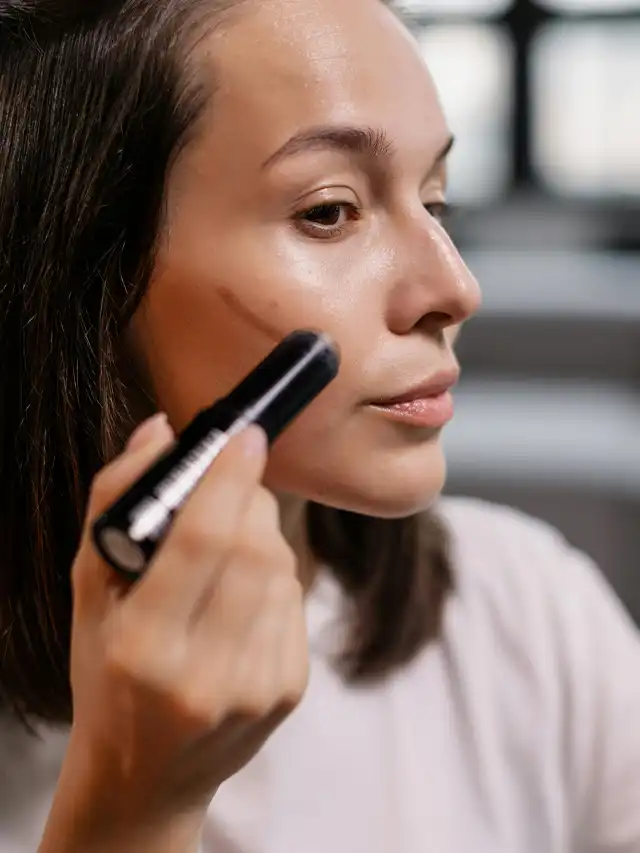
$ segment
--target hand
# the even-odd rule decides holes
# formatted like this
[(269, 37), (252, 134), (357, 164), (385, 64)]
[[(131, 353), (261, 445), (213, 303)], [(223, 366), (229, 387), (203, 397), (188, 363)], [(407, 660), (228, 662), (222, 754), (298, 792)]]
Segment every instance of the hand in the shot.
[(106, 566), (93, 548), (89, 525), (174, 439), (165, 419), (154, 418), (135, 433), (125, 453), (96, 476), (83, 537), (73, 568), (74, 608), (71, 659), (74, 718), (68, 757), (69, 767), (101, 788), (101, 809), (111, 820), (139, 823), (166, 815), (205, 810), (219, 785), (246, 764), (302, 698), (307, 683), (308, 663), (302, 589), (297, 579), (295, 557), (281, 533), (276, 499), (260, 485), (266, 459), (265, 434), (254, 426), (232, 440), (184, 506), (145, 576), (131, 587)]

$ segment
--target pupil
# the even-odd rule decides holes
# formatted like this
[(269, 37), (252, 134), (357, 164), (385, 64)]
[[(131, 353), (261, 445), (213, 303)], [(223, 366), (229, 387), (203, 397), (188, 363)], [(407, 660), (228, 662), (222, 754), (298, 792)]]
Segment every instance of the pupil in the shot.
[(341, 209), (339, 205), (323, 205), (315, 208), (308, 213), (308, 218), (320, 224), (330, 226), (338, 224), (340, 219)]

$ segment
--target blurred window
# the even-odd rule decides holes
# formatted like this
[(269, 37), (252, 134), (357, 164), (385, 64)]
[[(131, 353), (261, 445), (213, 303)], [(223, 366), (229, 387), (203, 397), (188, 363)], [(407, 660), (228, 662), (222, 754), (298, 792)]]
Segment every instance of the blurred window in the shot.
[(418, 34), (420, 46), (438, 87), (447, 118), (457, 137), (457, 143), (451, 156), (449, 174), (450, 196), (453, 202), (463, 204), (479, 203), (505, 193), (510, 181), (511, 122), (513, 97), (512, 76), (512, 53), (509, 37), (502, 27), (489, 24), (460, 23), (425, 26)]
[(446, 16), (451, 15), (462, 15), (478, 17), (480, 16), (500, 14), (506, 11), (512, 4), (512, 0), (404, 0), (402, 7), (411, 13), (420, 13), (428, 15)]
[(640, 21), (555, 22), (545, 25), (532, 45), (532, 155), (534, 168), (551, 189), (562, 194), (591, 197), (640, 196)]
[(460, 142), (452, 154), (450, 176), (452, 201), (464, 205), (482, 204), (523, 188), (575, 200), (640, 203), (640, 0), (401, 0), (400, 5), (409, 12), (423, 53), (438, 86), (447, 117)]
[(640, 0), (539, 0), (541, 6), (556, 11), (568, 13), (613, 13), (622, 11), (627, 12), (640, 11)]

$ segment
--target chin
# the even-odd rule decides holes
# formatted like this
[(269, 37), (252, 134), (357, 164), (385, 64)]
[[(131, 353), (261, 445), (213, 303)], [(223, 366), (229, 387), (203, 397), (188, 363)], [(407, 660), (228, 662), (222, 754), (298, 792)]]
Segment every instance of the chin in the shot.
[(268, 487), (281, 494), (285, 493), (300, 499), (372, 517), (391, 519), (398, 519), (419, 514), (430, 508), (443, 489), (446, 478), (446, 462), (440, 442), (436, 441), (404, 453), (362, 458), (352, 458), (334, 462), (326, 457), (324, 464), (309, 470), (292, 472), (284, 478), (268, 471), (265, 482)]
[(422, 513), (431, 507), (442, 491), (446, 480), (446, 463), (443, 455), (439, 448), (434, 453), (428, 464), (409, 472), (401, 470), (397, 472), (389, 469), (388, 476), (379, 483), (370, 483), (371, 487), (357, 494), (353, 494), (349, 504), (342, 508), (368, 516), (389, 519), (400, 519)]

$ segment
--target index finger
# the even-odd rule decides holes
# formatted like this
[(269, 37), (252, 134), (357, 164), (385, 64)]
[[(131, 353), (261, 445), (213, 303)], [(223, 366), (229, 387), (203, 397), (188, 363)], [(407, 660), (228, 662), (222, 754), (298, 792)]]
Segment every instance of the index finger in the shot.
[(101, 558), (94, 546), (91, 527), (96, 518), (133, 483), (170, 445), (175, 437), (165, 417), (157, 416), (144, 423), (144, 435), (138, 430), (123, 453), (99, 472), (92, 484), (80, 545), (72, 569), (72, 577), (75, 601), (83, 609), (90, 601), (104, 609), (107, 591), (113, 585), (109, 582), (115, 578), (115, 573)]
[(130, 597), (131, 604), (161, 612), (170, 618), (185, 618), (192, 614), (211, 584), (217, 569), (224, 564), (237, 546), (237, 539), (244, 515), (255, 491), (260, 484), (266, 463), (266, 436), (259, 427), (253, 426), (232, 438), (180, 510), (148, 571), (135, 587)]

